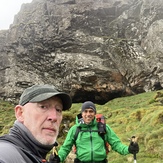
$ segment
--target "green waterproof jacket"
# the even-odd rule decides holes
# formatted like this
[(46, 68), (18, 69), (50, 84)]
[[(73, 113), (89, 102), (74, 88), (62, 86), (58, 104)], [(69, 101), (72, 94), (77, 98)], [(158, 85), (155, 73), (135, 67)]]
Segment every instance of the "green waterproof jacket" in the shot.
[[(80, 160), (85, 162), (90, 161), (100, 161), (105, 159), (106, 158), (107, 158), (104, 141), (101, 136), (100, 137), (98, 133), (97, 122), (95, 118), (90, 124), (79, 124), (78, 122), (78, 118), (76, 118), (76, 123), (75, 125), (71, 127), (63, 144), (60, 148), (58, 152), (61, 162), (63, 162), (66, 158), (69, 153), (72, 149), (72, 146), (75, 145), (76, 147), (76, 157)], [(106, 124), (106, 128), (105, 141), (106, 141), (110, 144), (112, 149), (122, 155), (130, 154), (129, 153), (128, 148), (129, 147), (123, 144), (122, 144), (120, 140), (112, 129)], [(81, 130), (78, 135), (76, 141), (75, 140), (75, 134), (78, 126), (82, 127), (81, 128)]]

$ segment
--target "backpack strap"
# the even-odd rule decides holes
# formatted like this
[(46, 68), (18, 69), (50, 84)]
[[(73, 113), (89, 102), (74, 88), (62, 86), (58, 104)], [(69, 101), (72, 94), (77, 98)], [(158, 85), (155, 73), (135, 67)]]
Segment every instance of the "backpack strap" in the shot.
[(81, 131), (81, 126), (78, 126), (76, 129), (76, 131), (74, 137), (74, 145), (76, 142), (76, 140), (80, 131)]
[(107, 132), (106, 128), (106, 124), (101, 122), (98, 122), (98, 126), (99, 134), (102, 138), (104, 140), (105, 150), (106, 148), (106, 153), (107, 155), (110, 151), (109, 146), (110, 146), (108, 142), (106, 140), (105, 135)]
[(109, 144), (106, 140), (105, 138), (105, 134), (99, 134), (103, 140), (104, 142), (106, 153), (107, 155), (110, 151), (109, 148)]

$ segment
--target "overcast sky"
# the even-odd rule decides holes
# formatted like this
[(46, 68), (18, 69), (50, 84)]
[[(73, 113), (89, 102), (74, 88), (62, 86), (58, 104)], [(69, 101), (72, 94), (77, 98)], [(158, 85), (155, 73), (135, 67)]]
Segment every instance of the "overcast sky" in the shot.
[(14, 15), (16, 15), (20, 10), (22, 4), (25, 3), (29, 3), (33, 1), (31, 0), (0, 0), (0, 30), (5, 29), (9, 29), (10, 24), (12, 24), (14, 19)]

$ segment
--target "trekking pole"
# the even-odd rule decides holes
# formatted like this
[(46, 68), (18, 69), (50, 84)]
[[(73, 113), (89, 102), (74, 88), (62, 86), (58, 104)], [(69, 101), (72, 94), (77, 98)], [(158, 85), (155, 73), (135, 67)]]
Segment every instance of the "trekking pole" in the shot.
[(134, 158), (134, 163), (137, 163), (136, 157), (136, 153), (133, 154)]

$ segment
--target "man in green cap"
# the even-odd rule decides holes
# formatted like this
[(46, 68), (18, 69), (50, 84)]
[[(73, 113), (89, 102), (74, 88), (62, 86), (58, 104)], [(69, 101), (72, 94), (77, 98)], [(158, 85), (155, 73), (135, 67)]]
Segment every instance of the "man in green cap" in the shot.
[(71, 108), (72, 102), (70, 97), (67, 93), (57, 91), (55, 87), (50, 85), (34, 85), (34, 86), (27, 88), (22, 94), (20, 98), (19, 104), (15, 108), (15, 112), (16, 120), (13, 126), (10, 130), (9, 134), (0, 137), (0, 163), (38, 163), (47, 162), (45, 158), (47, 153), (52, 149), (56, 141), (59, 131), (59, 127), (62, 120), (62, 111)]

